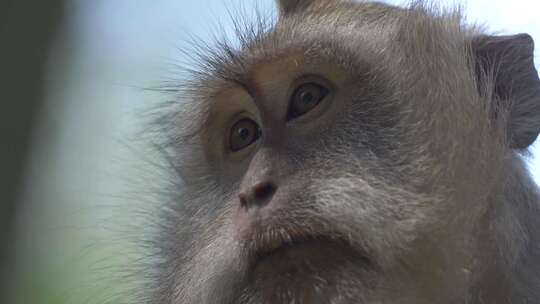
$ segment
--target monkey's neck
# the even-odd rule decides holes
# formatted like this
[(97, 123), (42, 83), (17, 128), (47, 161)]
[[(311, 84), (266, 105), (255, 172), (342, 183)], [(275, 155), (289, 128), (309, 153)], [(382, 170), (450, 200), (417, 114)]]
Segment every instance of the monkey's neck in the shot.
[(514, 159), (505, 170), (504, 177), (500, 179), (501, 183), (497, 188), (501, 190), (489, 200), (485, 216), (481, 221), (476, 232), (478, 247), (474, 254), (473, 263), (477, 274), (475, 285), (471, 290), (473, 299), (472, 303), (537, 303), (540, 299), (540, 197), (537, 185), (529, 175), (524, 162), (520, 159)]

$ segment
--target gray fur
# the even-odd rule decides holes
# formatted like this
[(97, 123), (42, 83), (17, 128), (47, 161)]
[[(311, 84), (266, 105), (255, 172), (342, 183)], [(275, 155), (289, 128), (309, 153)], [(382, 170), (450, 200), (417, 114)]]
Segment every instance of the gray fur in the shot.
[[(498, 60), (489, 47), (489, 36), (482, 29), (465, 25), (459, 11), (445, 11), (419, 1), (405, 9), (369, 2), (295, 0), (279, 2), (281, 14), (276, 24), (266, 23), (261, 19), (255, 27), (238, 25), (240, 49), (224, 43), (200, 53), (201, 65), (189, 82), (174, 87), (182, 101), (170, 104), (159, 123), (164, 155), (173, 169), (167, 204), (159, 218), (159, 234), (152, 242), (155, 261), (146, 273), (149, 279), (144, 302), (155, 304), (190, 303), (196, 304), (223, 303), (309, 303), (359, 304), (540, 303), (539, 195), (520, 155), (538, 134), (540, 121), (540, 86), (532, 61), (531, 40), (523, 39), (525, 47), (494, 47), (505, 58), (523, 56), (524, 60)], [(205, 124), (212, 118), (209, 102), (222, 88), (249, 83), (249, 76), (259, 63), (285, 56), (295, 51), (316, 61), (330, 62), (344, 70), (353, 86), (349, 107), (316, 139), (291, 141), (284, 153), (261, 149), (259, 160), (271, 163), (284, 163), (293, 187), (302, 184), (302, 192), (297, 189), (287, 212), (279, 215), (284, 231), (298, 231), (343, 239), (369, 261), (350, 259), (307, 280), (299, 281), (260, 280), (250, 276), (245, 252), (233, 235), (233, 216), (243, 175), (220, 171), (220, 166), (204, 153)], [(513, 87), (504, 86), (506, 95), (496, 88), (509, 79), (526, 79)], [(310, 290), (317, 296), (308, 300), (304, 290)]]

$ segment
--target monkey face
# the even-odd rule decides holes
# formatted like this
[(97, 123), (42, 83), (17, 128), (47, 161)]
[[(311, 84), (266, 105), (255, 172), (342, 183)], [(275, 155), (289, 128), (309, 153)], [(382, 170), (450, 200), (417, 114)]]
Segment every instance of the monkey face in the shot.
[[(365, 53), (350, 55), (345, 48), (321, 44), (321, 29), (317, 29), (311, 43), (306, 43), (308, 37), (287, 40), (270, 58), (253, 50), (242, 55), (245, 61), (233, 81), (210, 77), (203, 81), (207, 92), (197, 100), (205, 103), (198, 135), (200, 154), (190, 150), (191, 159), (197, 154), (201, 159), (187, 162), (186, 166), (203, 168), (207, 184), (195, 186), (184, 194), (200, 196), (181, 200), (202, 201), (194, 209), (192, 225), (201, 228), (189, 236), (194, 245), (185, 265), (192, 267), (196, 265), (211, 267), (208, 271), (190, 270), (204, 299), (219, 289), (220, 299), (241, 299), (255, 303), (288, 303), (295, 300), (304, 303), (325, 303), (340, 297), (365, 299), (379, 282), (380, 272), (391, 269), (395, 259), (415, 238), (417, 226), (424, 224), (420, 219), (435, 205), (436, 197), (417, 190), (424, 184), (408, 179), (405, 169), (397, 175), (395, 164), (402, 161), (404, 150), (399, 148), (400, 140), (406, 136), (398, 126), (400, 103), (393, 97), (397, 90), (387, 85), (391, 81), (385, 71), (375, 66), (375, 52), (364, 44)], [(259, 47), (266, 48), (265, 43), (273, 43), (275, 37), (286, 34), (278, 29)], [(176, 292), (192, 292), (182, 283)], [(213, 275), (203, 280), (198, 276)]]
[[(346, 77), (346, 72), (318, 58), (309, 59), (288, 54), (271, 62), (254, 64), (249, 83), (244, 86), (228, 88), (224, 96), (218, 95), (215, 101), (210, 129), (218, 132), (208, 135), (211, 150), (206, 153), (220, 168), (222, 185), (226, 180), (235, 181), (229, 184), (231, 197), (226, 203), (230, 211), (228, 233), (245, 264), (247, 285), (254, 284), (269, 297), (280, 288), (282, 294), (289, 286), (308, 291), (319, 284), (312, 278), (319, 276), (329, 280), (335, 280), (340, 268), (358, 264), (360, 271), (368, 271), (371, 267), (360, 244), (351, 244), (347, 233), (348, 229), (358, 230), (353, 227), (337, 229), (328, 215), (333, 211), (322, 208), (331, 208), (334, 199), (338, 199), (328, 187), (329, 178), (339, 179), (345, 174), (356, 172), (345, 168), (356, 164), (350, 163), (352, 153), (358, 154), (358, 159), (367, 158), (368, 151), (360, 141), (346, 145), (336, 143), (336, 139), (346, 137), (348, 126), (335, 123), (350, 111), (352, 101)], [(231, 106), (230, 97), (235, 96), (235, 105)]]
[(174, 197), (167, 213), (161, 248), (163, 259), (159, 293), (171, 303), (435, 303), (438, 297), (453, 299), (464, 293), (471, 279), (467, 270), (473, 263), (470, 234), (486, 209), (484, 201), (501, 172), (501, 160), (509, 152), (503, 141), (508, 130), (491, 113), (489, 94), (482, 94), (471, 55), (473, 32), (465, 29), (451, 16), (431, 16), (428, 11), (398, 9), (387, 5), (341, 1), (282, 1), (280, 20), (270, 28), (252, 29), (239, 38), (241, 49), (219, 44), (223, 48), (203, 56), (203, 68), (186, 86), (182, 109), (168, 116), (169, 158), (182, 182), (173, 183)]

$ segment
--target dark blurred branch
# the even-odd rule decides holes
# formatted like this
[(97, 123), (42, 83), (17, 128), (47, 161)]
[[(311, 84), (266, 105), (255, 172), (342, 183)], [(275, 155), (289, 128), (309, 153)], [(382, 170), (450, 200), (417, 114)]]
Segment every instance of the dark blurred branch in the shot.
[(15, 242), (15, 226), (18, 205), (17, 200), (28, 158), (30, 140), (35, 119), (42, 108), (44, 100), (45, 66), (55, 33), (61, 22), (64, 10), (63, 0), (36, 1), (32, 0), (2, 0), (0, 4), (0, 114), (0, 182), (0, 303), (9, 303), (7, 299), (7, 291), (12, 289), (9, 283), (14, 275), (13, 250)]

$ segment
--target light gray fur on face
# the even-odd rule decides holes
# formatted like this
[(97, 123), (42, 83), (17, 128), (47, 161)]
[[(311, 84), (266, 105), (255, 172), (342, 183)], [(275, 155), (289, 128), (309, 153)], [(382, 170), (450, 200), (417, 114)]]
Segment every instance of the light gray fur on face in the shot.
[[(464, 23), (458, 11), (443, 12), (430, 4), (416, 2), (406, 9), (371, 2), (284, 0), (278, 2), (280, 17), (276, 24), (263, 24), (239, 33), (240, 50), (226, 44), (201, 54), (201, 68), (189, 82), (178, 88), (182, 99), (159, 121), (165, 140), (163, 151), (173, 169), (169, 202), (160, 219), (160, 234), (153, 242), (156, 256), (147, 303), (274, 303), (398, 303), (405, 304), (460, 303), (533, 303), (540, 300), (538, 191), (519, 156), (537, 136), (540, 128), (540, 84), (532, 60), (532, 41), (526, 35), (497, 38)], [(334, 119), (326, 119), (317, 136), (300, 136), (276, 149), (269, 143), (254, 151), (247, 162), (232, 163), (213, 155), (214, 133), (209, 126), (223, 113), (212, 109), (214, 100), (232, 87), (250, 87), (261, 66), (296, 56), (313, 66), (326, 65), (341, 71), (346, 92), (335, 93), (341, 104)], [(301, 267), (296, 277), (269, 277), (250, 268), (248, 251), (235, 234), (239, 192), (249, 175), (258, 170), (259, 160), (289, 182), (279, 190), (288, 193), (287, 205), (271, 216), (281, 229), (272, 233), (315, 235), (338, 241), (345, 247), (319, 249), (328, 256), (328, 263), (311, 272)], [(287, 76), (285, 72), (270, 76), (279, 80)], [(252, 96), (262, 93), (244, 92)]]

